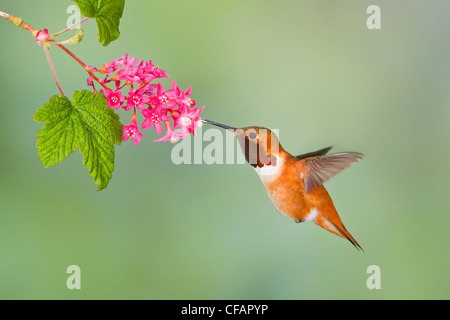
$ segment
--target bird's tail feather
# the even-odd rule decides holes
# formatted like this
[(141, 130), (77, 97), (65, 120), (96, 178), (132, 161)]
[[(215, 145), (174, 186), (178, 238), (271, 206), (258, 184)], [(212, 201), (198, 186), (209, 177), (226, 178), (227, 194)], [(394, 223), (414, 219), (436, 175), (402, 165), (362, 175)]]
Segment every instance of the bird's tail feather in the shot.
[(318, 214), (315, 220), (316, 224), (330, 232), (350, 241), (358, 250), (364, 251), (360, 245), (358, 243), (346, 229), (338, 217), (338, 220), (334, 219), (332, 219), (337, 221), (333, 221), (323, 214)]

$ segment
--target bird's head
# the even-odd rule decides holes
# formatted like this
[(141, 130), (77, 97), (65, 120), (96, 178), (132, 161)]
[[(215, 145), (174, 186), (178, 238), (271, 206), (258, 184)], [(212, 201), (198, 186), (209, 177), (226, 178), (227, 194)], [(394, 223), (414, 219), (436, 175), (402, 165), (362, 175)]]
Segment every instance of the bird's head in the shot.
[(240, 128), (236, 128), (203, 119), (203, 122), (211, 124), (228, 130), (234, 133), (236, 136), (246, 160), (249, 164), (255, 168), (259, 167), (260, 168), (266, 166), (276, 166), (279, 156), (280, 151), (282, 148), (276, 135), (268, 128), (256, 126), (252, 126)]

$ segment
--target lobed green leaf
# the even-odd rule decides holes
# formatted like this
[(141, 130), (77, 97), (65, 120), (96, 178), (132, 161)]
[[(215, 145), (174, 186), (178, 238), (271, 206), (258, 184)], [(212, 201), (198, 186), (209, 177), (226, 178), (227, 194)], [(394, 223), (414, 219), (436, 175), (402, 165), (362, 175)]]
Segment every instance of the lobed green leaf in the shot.
[(98, 41), (104, 46), (106, 46), (112, 41), (116, 40), (120, 36), (119, 25), (123, 12), (125, 0), (72, 0), (75, 1), (80, 9), (80, 11), (84, 16), (96, 19), (99, 35)]
[(115, 144), (120, 145), (122, 137), (122, 125), (119, 120), (119, 116), (110, 108), (106, 106), (107, 101), (102, 93), (94, 93), (84, 90), (80, 92), (76, 91), (73, 96), (72, 102), (65, 96), (59, 95), (52, 97), (49, 102), (40, 107), (34, 116), (34, 120), (45, 123), (37, 136), (38, 153), (44, 167), (50, 167), (60, 162), (79, 148), (83, 156), (83, 162), (85, 167), (89, 168), (89, 174), (94, 178), (94, 182), (99, 185), (98, 190), (104, 189), (111, 179), (114, 168)]

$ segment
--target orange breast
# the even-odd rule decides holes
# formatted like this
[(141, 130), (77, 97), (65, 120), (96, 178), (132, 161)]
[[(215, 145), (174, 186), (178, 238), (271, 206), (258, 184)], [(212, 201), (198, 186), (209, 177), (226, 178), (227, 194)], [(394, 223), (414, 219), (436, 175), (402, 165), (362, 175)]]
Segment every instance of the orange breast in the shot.
[(297, 221), (300, 220), (304, 220), (311, 210), (311, 207), (305, 193), (303, 182), (299, 176), (296, 168), (292, 165), (291, 161), (287, 160), (280, 169), (281, 170), (278, 176), (275, 180), (268, 182), (263, 182), (270, 198), (278, 210), (287, 216)]
[(263, 182), (272, 201), (278, 210), (287, 216), (297, 221), (302, 221), (306, 220), (308, 216), (314, 208), (322, 212), (335, 209), (331, 199), (326, 190), (323, 186), (318, 187), (308, 194), (305, 193), (304, 184), (298, 173), (296, 168), (293, 164), (295, 160), (287, 158), (283, 164), (279, 176), (275, 180), (268, 182)]

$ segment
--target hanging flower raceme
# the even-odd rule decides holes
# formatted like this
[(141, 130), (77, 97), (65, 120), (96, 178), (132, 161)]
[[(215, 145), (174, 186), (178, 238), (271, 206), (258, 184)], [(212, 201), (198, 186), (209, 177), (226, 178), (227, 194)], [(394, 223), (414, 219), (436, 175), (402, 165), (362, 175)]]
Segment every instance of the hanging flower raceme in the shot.
[[(180, 89), (176, 82), (172, 80), (172, 88), (165, 90), (162, 83), (151, 83), (158, 79), (170, 77), (163, 70), (153, 65), (152, 60), (138, 62), (138, 58), (130, 57), (128, 53), (124, 56), (102, 65), (99, 69), (94, 68), (90, 70), (106, 75), (100, 82), (105, 86), (112, 82), (115, 89), (104, 89), (100, 90), (105, 96), (107, 100), (107, 106), (117, 110), (121, 108), (126, 111), (133, 110), (131, 125), (123, 127), (125, 142), (130, 137), (135, 145), (139, 144), (140, 138), (144, 137), (139, 130), (137, 122), (136, 109), (140, 110), (144, 118), (141, 127), (144, 131), (153, 127), (157, 134), (162, 135), (163, 127), (167, 130), (165, 136), (153, 141), (169, 141), (173, 143), (185, 137), (190, 133), (195, 134), (197, 129), (202, 123), (200, 115), (204, 107), (195, 109), (195, 101), (190, 98), (191, 92), (191, 86), (185, 91)], [(88, 84), (94, 86), (91, 76), (88, 80)]]

